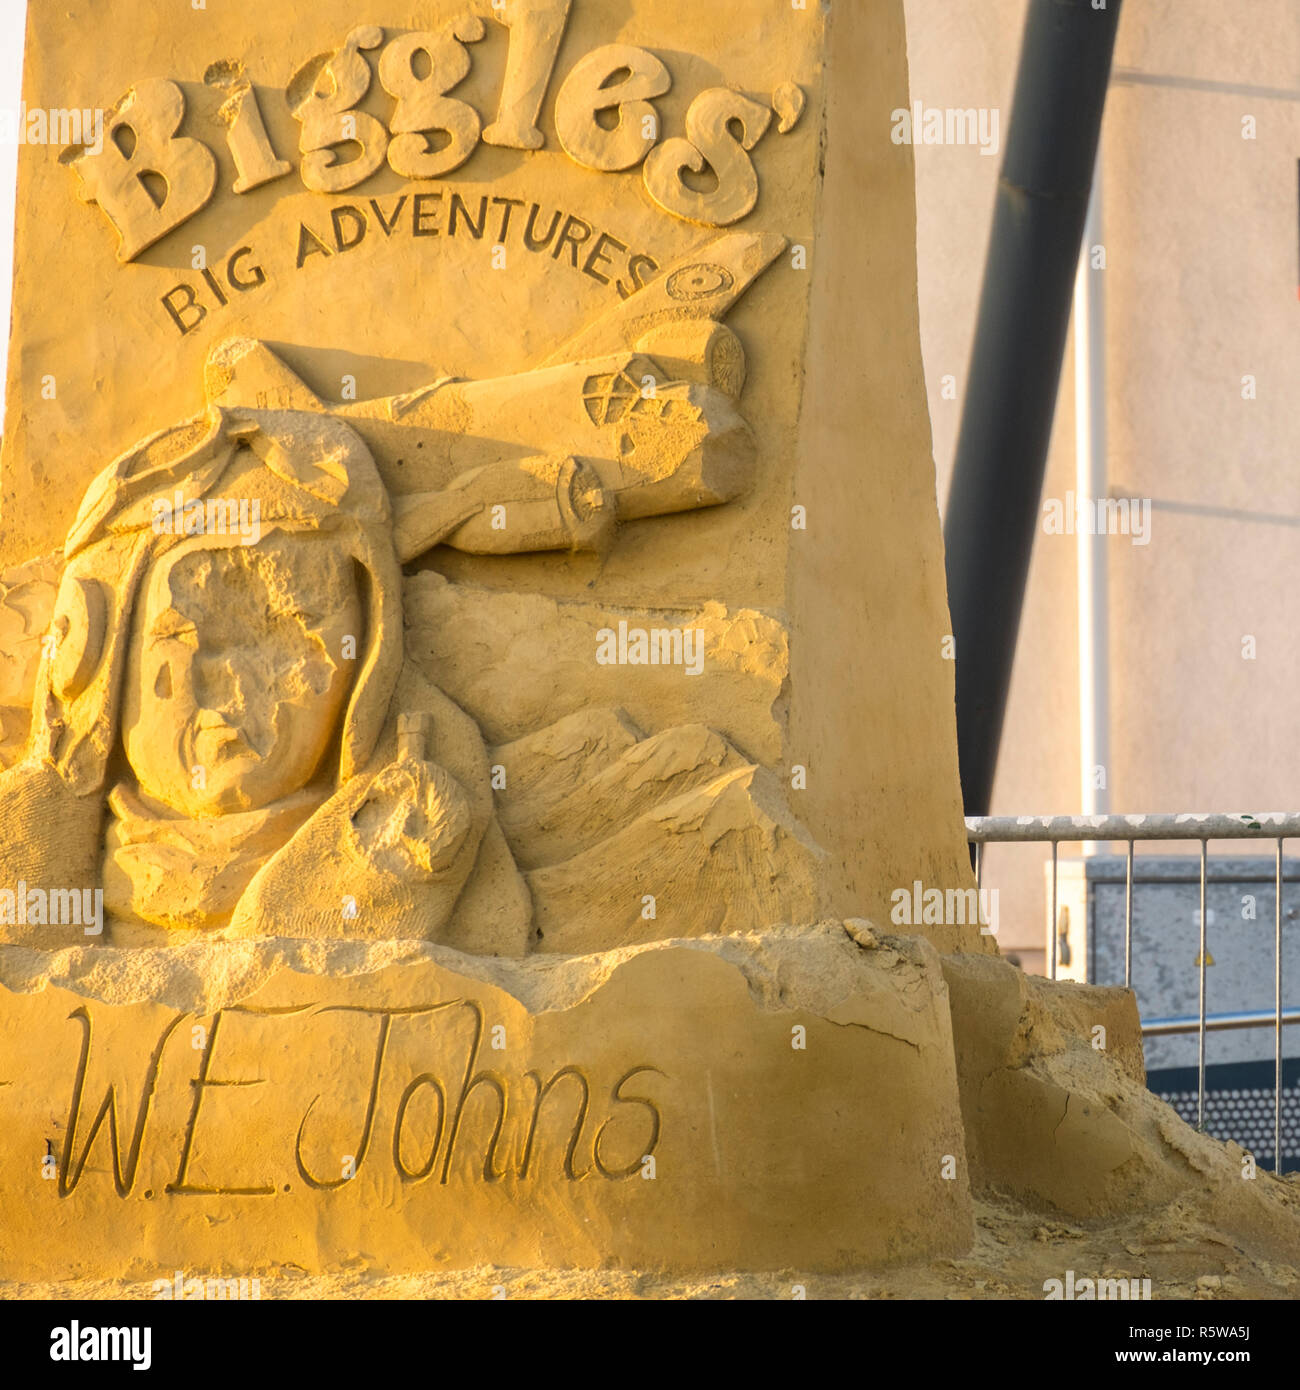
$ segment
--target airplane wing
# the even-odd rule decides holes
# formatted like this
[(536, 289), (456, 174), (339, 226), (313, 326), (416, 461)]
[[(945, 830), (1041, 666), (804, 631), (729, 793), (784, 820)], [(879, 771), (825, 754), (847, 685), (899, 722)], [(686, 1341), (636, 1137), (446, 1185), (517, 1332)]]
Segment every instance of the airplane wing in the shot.
[(558, 348), (541, 366), (589, 360), (635, 349), (646, 333), (664, 324), (693, 320), (722, 320), (736, 302), (788, 246), (786, 237), (772, 233), (728, 233), (691, 253), (662, 273), (659, 277)]

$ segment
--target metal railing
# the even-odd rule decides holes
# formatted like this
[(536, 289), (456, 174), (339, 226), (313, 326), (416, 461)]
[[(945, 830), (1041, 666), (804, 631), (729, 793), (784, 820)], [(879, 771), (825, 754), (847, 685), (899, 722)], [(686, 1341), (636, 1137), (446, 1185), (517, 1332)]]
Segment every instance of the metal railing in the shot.
[[(1142, 1036), (1195, 1032), (1198, 1037), (1197, 1129), (1205, 1130), (1206, 1064), (1206, 1037), (1208, 1030), (1274, 1027), (1274, 1171), (1282, 1172), (1283, 1026), (1300, 1021), (1300, 1008), (1282, 1006), (1283, 973), (1283, 845), (1287, 838), (1300, 838), (1300, 813), (1277, 812), (1262, 814), (1162, 814), (1032, 817), (971, 817), (966, 820), (967, 838), (974, 847), (977, 890), (982, 886), (984, 846), (991, 843), (1051, 843), (1050, 977), (1055, 980), (1058, 973), (1058, 855), (1061, 842), (1127, 844), (1125, 891), (1124, 985), (1131, 988), (1132, 964), (1134, 846), (1138, 841), (1194, 841), (1200, 844), (1199, 1005), (1196, 1016), (1153, 1019), (1142, 1024)], [(1274, 1001), (1273, 1010), (1206, 1015), (1208, 844), (1209, 840), (1275, 840)]]

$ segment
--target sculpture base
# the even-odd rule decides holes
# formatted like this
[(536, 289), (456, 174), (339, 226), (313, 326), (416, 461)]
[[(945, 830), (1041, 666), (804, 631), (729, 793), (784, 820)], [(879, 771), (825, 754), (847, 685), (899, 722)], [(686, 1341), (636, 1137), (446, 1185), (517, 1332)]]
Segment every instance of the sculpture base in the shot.
[(177, 1269), (210, 1275), (254, 1275), (293, 1268), (311, 1275), (360, 1267), (392, 1274), (498, 1266), (672, 1271), (794, 1269), (836, 1271), (968, 1250), (974, 1233), (946, 987), (935, 951), (919, 938), (878, 938), (863, 924), (829, 923), (759, 936), (671, 941), (586, 957), (486, 959), (420, 943), (314, 943), (270, 939), (123, 952), (91, 946), (52, 954), (8, 946), (0, 958), (0, 1280), (173, 1279)]

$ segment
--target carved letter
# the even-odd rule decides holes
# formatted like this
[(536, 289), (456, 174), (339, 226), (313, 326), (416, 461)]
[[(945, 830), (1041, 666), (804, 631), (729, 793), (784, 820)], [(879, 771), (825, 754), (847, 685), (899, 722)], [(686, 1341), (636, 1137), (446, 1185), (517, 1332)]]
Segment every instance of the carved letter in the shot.
[(643, 1158), (653, 1155), (661, 1134), (661, 1117), (658, 1108), (645, 1097), (623, 1096), (622, 1089), (633, 1077), (646, 1072), (664, 1075), (658, 1068), (647, 1066), (638, 1066), (627, 1072), (612, 1088), (611, 1098), (616, 1103), (641, 1105), (651, 1112), (652, 1119), (651, 1132), (647, 1142), (636, 1151), (636, 1156), (625, 1168), (611, 1170), (606, 1167), (600, 1156), (600, 1145), (606, 1129), (613, 1123), (613, 1116), (607, 1119), (597, 1132), (593, 1146), (593, 1156), (596, 1166), (604, 1177), (612, 1179), (625, 1178), (642, 1169)]
[[(444, 1089), (439, 1079), (431, 1073), (422, 1073), (414, 1078), (404, 1090), (399, 1103), (394, 1126), (392, 1148), (394, 1164), (403, 1181), (418, 1183), (428, 1178), (432, 1174), (443, 1132), (446, 1109), (446, 1099)], [(437, 1125), (427, 1161), (422, 1168), (413, 1171), (406, 1166), (401, 1153), (402, 1132), (408, 1107), (417, 1092), (424, 1086), (431, 1086), (437, 1097)]]
[[(384, 164), (389, 133), (375, 117), (353, 109), (365, 95), (371, 84), (371, 69), (360, 51), (377, 48), (383, 39), (383, 30), (374, 26), (361, 26), (350, 33), (341, 49), (323, 62), (316, 58), (298, 71), (286, 90), (292, 113), (301, 122), (300, 146), (303, 156), (301, 174), (304, 185), (314, 192), (336, 193), (349, 189), (377, 171)], [(349, 143), (360, 146), (360, 154), (351, 161), (339, 163), (337, 147)]]
[(472, 1012), (474, 1019), (474, 1033), (467, 1062), (463, 1084), (448, 1131), (448, 1141), (440, 1176), (441, 1185), (447, 1183), (466, 1104), (472, 1092), (480, 1086), (486, 1086), (492, 1089), (497, 1097), (498, 1107), (496, 1122), (485, 1152), (481, 1177), (489, 1182), (498, 1181), (505, 1174), (494, 1170), (495, 1156), (505, 1118), (506, 1094), (504, 1084), (498, 1074), (483, 1070), (475, 1070), (484, 1024), (482, 1009), (476, 1001), (462, 1001)]
[(226, 278), (233, 288), (241, 292), (258, 287), (266, 282), (266, 274), (259, 264), (251, 267), (249, 279), (239, 278), (236, 273), (240, 261), (253, 254), (250, 247), (244, 246), (236, 249), (229, 258), (226, 265)]
[[(382, 1012), (371, 1085), (360, 1144), (356, 1150), (353, 1173), (359, 1170), (369, 1148), (373, 1131), (378, 1091), (392, 1023), (391, 1013)], [(295, 1160), (300, 1175), (311, 1188), (328, 1190), (343, 1186), (350, 1179), (346, 1176), (331, 1180), (318, 1179), (307, 1170), (302, 1155), (303, 1130), (319, 1095), (309, 1104), (298, 1129), (295, 1144)], [(346, 1010), (350, 1012), (374, 1012), (366, 1009)], [(325, 1008), (321, 1013), (334, 1012), (334, 1008)], [(346, 1006), (337, 1006), (341, 1011)]]
[(185, 100), (179, 85), (157, 78), (137, 84), (110, 115), (101, 150), (88, 149), (71, 161), (81, 180), (80, 198), (87, 203), (97, 203), (119, 234), (118, 260), (128, 262), (193, 216), (209, 202), (217, 184), (217, 162), (210, 148), (199, 140), (175, 135), (185, 114)]
[(544, 146), (545, 140), (536, 123), (552, 75), (560, 44), (568, 21), (572, 0), (512, 0), (504, 14), (494, 9), (494, 18), (510, 30), (510, 43), (497, 120), (484, 132), (483, 139), (488, 144), (518, 149), (537, 150)]
[[(335, 239), (335, 248), (337, 252), (347, 251), (360, 244), (367, 232), (367, 222), (363, 213), (351, 205), (344, 204), (331, 209), (331, 218)], [(350, 222), (350, 227), (345, 228), (345, 221)]]
[(163, 1051), (167, 1041), (184, 1016), (179, 1014), (165, 1026), (152, 1053), (143, 1083), (134, 1129), (124, 1165), (121, 1158), (121, 1139), (118, 1129), (116, 1086), (110, 1083), (84, 1143), (79, 1161), (73, 1162), (75, 1143), (91, 1050), (92, 1026), (88, 1009), (83, 1005), (68, 1016), (82, 1023), (83, 1035), (81, 1053), (74, 1082), (57, 1189), (59, 1196), (66, 1197), (74, 1191), (82, 1175), (92, 1146), (103, 1123), (107, 1119), (115, 1188), (120, 1197), (129, 1196), (133, 1186), (145, 1130), (157, 1082)]
[(201, 1061), (197, 1079), (192, 1083), (194, 1094), (189, 1121), (186, 1131), (176, 1179), (167, 1185), (166, 1192), (174, 1194), (274, 1195), (275, 1186), (225, 1188), (192, 1186), (186, 1181), (192, 1150), (195, 1131), (205, 1090), (211, 1088), (254, 1086), (263, 1084), (262, 1079), (215, 1079), (211, 1077), (212, 1064), (224, 1011), (218, 1011), (214, 1017), (208, 1044)]
[(236, 89), (219, 110), (218, 117), (228, 124), (227, 143), (235, 163), (238, 176), (231, 187), (236, 194), (245, 193), (292, 172), (292, 164), (277, 157), (269, 141), (256, 95), (251, 86), (245, 83)]
[[(481, 135), (481, 119), (473, 107), (445, 95), (467, 76), (472, 65), (465, 43), (481, 41), (487, 30), (478, 16), (465, 16), (449, 24), (442, 33), (411, 33), (396, 39), (385, 49), (379, 64), (380, 83), (398, 102), (390, 123), (393, 136), (388, 152), (388, 161), (394, 171), (409, 179), (435, 178), (457, 169), (472, 155)], [(424, 53), (431, 67), (426, 77), (416, 76), (414, 62), (416, 53)], [(432, 136), (445, 133), (450, 139), (437, 150), (432, 148)]]
[[(710, 226), (728, 226), (751, 212), (758, 201), (758, 180), (748, 153), (767, 130), (773, 114), (770, 108), (729, 89), (717, 88), (704, 92), (692, 102), (686, 117), (687, 139), (670, 139), (650, 154), (642, 173), (647, 191), (661, 207), (673, 215)], [(700, 175), (711, 169), (717, 180), (715, 189), (699, 193), (687, 185), (682, 175), (687, 170)], [(739, 139), (728, 127), (738, 121), (743, 129)]]
[(543, 1084), (539, 1073), (531, 1070), (527, 1076), (534, 1082), (536, 1093), (532, 1117), (527, 1136), (519, 1171), (520, 1178), (527, 1178), (533, 1155), (535, 1138), (542, 1108), (547, 1095), (565, 1077), (574, 1077), (581, 1084), (581, 1098), (570, 1134), (563, 1165), (564, 1176), (572, 1182), (579, 1177), (574, 1168), (574, 1154), (581, 1137), (589, 1106), (589, 1086), (582, 1072), (576, 1066), (567, 1066), (557, 1071)]
[[(672, 85), (671, 73), (657, 56), (642, 48), (616, 44), (596, 49), (577, 63), (562, 86), (557, 99), (555, 117), (561, 145), (569, 157), (585, 167), (610, 172), (633, 168), (645, 158), (655, 142), (643, 135), (643, 123), (648, 116), (658, 130), (656, 111), (647, 99), (664, 95)], [(596, 118), (599, 112), (617, 109), (619, 120), (613, 129), (605, 129)], [(610, 87), (610, 80), (626, 71), (630, 76)]]

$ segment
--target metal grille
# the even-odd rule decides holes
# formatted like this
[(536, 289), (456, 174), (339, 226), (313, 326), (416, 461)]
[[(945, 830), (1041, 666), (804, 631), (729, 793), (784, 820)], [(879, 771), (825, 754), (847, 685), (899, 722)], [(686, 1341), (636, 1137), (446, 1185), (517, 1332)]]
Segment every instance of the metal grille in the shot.
[[(1045, 842), (1051, 849), (1051, 904), (1048, 953), (1052, 980), (1058, 976), (1058, 857), (1060, 842), (1123, 843), (1127, 846), (1125, 910), (1124, 984), (1131, 986), (1133, 948), (1133, 867), (1136, 842), (1181, 840), (1199, 843), (1200, 859), (1198, 1014), (1183, 1017), (1142, 1020), (1143, 1035), (1195, 1032), (1198, 1039), (1198, 1066), (1153, 1074), (1148, 1083), (1156, 1093), (1155, 1077), (1172, 1076), (1166, 1098), (1199, 1129), (1239, 1143), (1254, 1155), (1259, 1166), (1272, 1166), (1273, 1154), (1281, 1154), (1278, 1172), (1296, 1166), (1295, 1075), (1284, 1076), (1283, 1025), (1300, 1021), (1300, 1008), (1283, 1006), (1282, 896), (1284, 840), (1300, 837), (1300, 813), (1242, 814), (1123, 815), (1034, 817), (967, 817), (967, 837), (974, 847), (977, 886), (982, 886), (983, 844)], [(1210, 949), (1206, 895), (1209, 841), (1225, 839), (1274, 841), (1276, 853), (1271, 1009), (1210, 1015), (1206, 1010), (1206, 970)], [(1275, 1035), (1273, 1064), (1237, 1064), (1207, 1069), (1205, 1047), (1209, 1030), (1270, 1027)], [(1265, 1090), (1272, 1121), (1261, 1143), (1246, 1142), (1259, 1127), (1254, 1098), (1242, 1092)], [(1210, 1081), (1234, 1066), (1252, 1065), (1257, 1080), (1210, 1089)], [(1143, 943), (1140, 949), (1160, 949), (1160, 942)], [(1266, 996), (1266, 981), (1261, 979), (1261, 996)]]
[[(1259, 1167), (1273, 1169), (1275, 1104), (1273, 1068), (1268, 1062), (1227, 1064), (1207, 1067), (1205, 1111), (1205, 1131), (1215, 1138), (1235, 1141), (1253, 1155)], [(1281, 1148), (1284, 1168), (1300, 1168), (1300, 1059), (1284, 1060), (1281, 1120)], [(1148, 1073), (1148, 1086), (1159, 1098), (1169, 1103), (1186, 1122), (1196, 1124), (1198, 1100), (1198, 1079), (1196, 1067), (1162, 1069)]]

